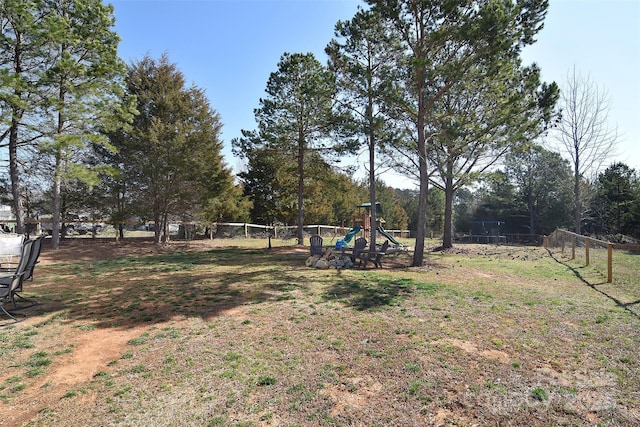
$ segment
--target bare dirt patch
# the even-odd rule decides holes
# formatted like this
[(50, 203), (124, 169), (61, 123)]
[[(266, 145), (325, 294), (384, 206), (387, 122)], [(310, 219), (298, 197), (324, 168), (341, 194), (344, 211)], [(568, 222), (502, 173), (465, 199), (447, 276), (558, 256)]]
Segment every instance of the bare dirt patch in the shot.
[[(117, 330), (97, 329), (65, 338), (73, 348), (72, 352), (56, 361), (54, 368), (45, 375), (39, 377), (33, 386), (21, 393), (9, 404), (0, 403), (0, 409), (3, 413), (2, 425), (16, 426), (25, 424), (44, 408), (54, 405), (71, 389), (77, 386), (90, 381), (97, 372), (102, 369), (111, 361), (120, 357), (125, 347), (126, 342), (141, 333), (141, 329)], [(95, 396), (86, 396), (91, 402)]]
[[(55, 364), (46, 374), (38, 376), (34, 384), (17, 394), (7, 403), (0, 401), (0, 410), (4, 415), (0, 421), (0, 425), (15, 426), (23, 425), (43, 409), (58, 402), (68, 390), (91, 380), (96, 373), (111, 361), (120, 357), (124, 350), (127, 342), (141, 333), (146, 327), (121, 329), (104, 329), (98, 328), (86, 331), (72, 329), (55, 338), (60, 341), (64, 341), (72, 351), (56, 359)], [(63, 241), (59, 249), (52, 250), (46, 241), (39, 259), (39, 265), (47, 265), (83, 261), (112, 259), (125, 256), (148, 255), (190, 249), (197, 249), (195, 245), (178, 244), (169, 246), (157, 246), (148, 241), (130, 241), (122, 242), (80, 239)], [(44, 319), (36, 317), (28, 317), (19, 326), (33, 326)], [(0, 382), (9, 378), (14, 374), (6, 369), (0, 377)]]
[(204, 241), (182, 242), (178, 241), (167, 244), (155, 245), (150, 239), (133, 239), (118, 241), (110, 239), (84, 239), (79, 238), (63, 240), (58, 249), (51, 249), (50, 240), (45, 240), (39, 260), (40, 263), (44, 264), (111, 259), (129, 256), (143, 256), (180, 251), (196, 250), (208, 247), (216, 247), (211, 243)]

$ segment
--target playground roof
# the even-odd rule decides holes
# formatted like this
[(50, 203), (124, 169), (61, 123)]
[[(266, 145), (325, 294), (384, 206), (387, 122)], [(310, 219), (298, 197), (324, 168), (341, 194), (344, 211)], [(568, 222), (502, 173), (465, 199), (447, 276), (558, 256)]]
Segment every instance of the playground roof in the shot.
[[(371, 209), (371, 203), (369, 202), (365, 203), (363, 203), (357, 206), (359, 208), (366, 208), (368, 213)], [(378, 202), (376, 202), (376, 214), (383, 214), (383, 211), (380, 203)]]

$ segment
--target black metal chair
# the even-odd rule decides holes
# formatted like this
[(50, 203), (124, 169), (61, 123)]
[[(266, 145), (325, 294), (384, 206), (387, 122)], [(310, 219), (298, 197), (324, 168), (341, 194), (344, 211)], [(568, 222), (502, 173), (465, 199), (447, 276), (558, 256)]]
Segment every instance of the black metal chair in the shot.
[(34, 241), (32, 240), (27, 240), (24, 244), (22, 250), (22, 255), (15, 271), (13, 274), (0, 276), (0, 309), (5, 314), (16, 322), (21, 321), (16, 316), (5, 308), (4, 304), (8, 302), (12, 303), (15, 309), (16, 307), (15, 298), (17, 290), (21, 289), (28, 262), (29, 261)]
[(44, 234), (40, 236), (33, 241), (33, 245), (31, 251), (30, 257), (26, 266), (24, 280), (29, 280), (33, 281), (33, 273), (39, 257), (40, 255), (44, 238)]
[[(32, 245), (29, 257), (26, 264), (23, 278), (18, 288), (14, 292), (13, 304), (15, 309), (22, 309), (31, 307), (38, 304), (37, 300), (23, 297), (20, 293), (23, 289), (23, 285), (25, 281), (29, 280), (33, 281), (33, 276), (34, 270), (41, 252), (44, 235), (43, 235), (31, 241)], [(18, 298), (21, 302), (28, 303), (27, 305), (21, 305), (19, 308), (16, 304), (16, 298)], [(2, 279), (0, 277), (0, 284), (2, 283)]]

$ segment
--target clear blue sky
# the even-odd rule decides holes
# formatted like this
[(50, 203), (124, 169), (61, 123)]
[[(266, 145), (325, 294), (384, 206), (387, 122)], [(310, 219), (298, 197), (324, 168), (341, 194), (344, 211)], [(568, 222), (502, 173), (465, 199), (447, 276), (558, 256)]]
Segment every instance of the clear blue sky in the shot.
[[(324, 48), (332, 37), (335, 22), (352, 18), (361, 2), (355, 0), (104, 0), (115, 6), (116, 30), (121, 36), (120, 55), (127, 62), (140, 59), (146, 54), (156, 58), (165, 52), (184, 74), (188, 81), (205, 90), (212, 106), (220, 114), (223, 124), (224, 155), (227, 163), (236, 170), (242, 165), (231, 154), (230, 139), (240, 136), (241, 129), (255, 129), (253, 111), (264, 91), (269, 74), (275, 70), (280, 56), (285, 52), (313, 52), (321, 62), (325, 62)], [(621, 135), (617, 159), (640, 171), (640, 1), (636, 0), (551, 0), (545, 26), (538, 36), (538, 43), (525, 52), (525, 63), (537, 62), (541, 66), (544, 80), (561, 83), (574, 64), (579, 72), (587, 74), (610, 95), (612, 108), (610, 112), (611, 126), (617, 126)], [(392, 186), (409, 187), (412, 183), (393, 180)]]
[(567, 74), (575, 65), (577, 71), (584, 75), (589, 75), (594, 83), (607, 91), (610, 98), (611, 108), (609, 114), (610, 126), (618, 128), (619, 142), (616, 155), (614, 160), (623, 162), (640, 172), (640, 0), (551, 0), (543, 30), (537, 36), (538, 42), (525, 51), (524, 59), (526, 63), (536, 62), (541, 67), (543, 80), (548, 81), (555, 81), (562, 87)]

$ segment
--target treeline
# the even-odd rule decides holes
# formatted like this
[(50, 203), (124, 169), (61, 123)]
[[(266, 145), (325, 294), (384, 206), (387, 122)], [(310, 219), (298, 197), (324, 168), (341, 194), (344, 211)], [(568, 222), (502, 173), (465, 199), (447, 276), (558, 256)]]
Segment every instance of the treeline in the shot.
[[(533, 144), (548, 129), (559, 124), (559, 86), (542, 82), (537, 65), (523, 65), (519, 54), (541, 28), (548, 6), (545, 0), (510, 1), (428, 2), (413, 0), (372, 0), (350, 20), (336, 23), (334, 40), (328, 40), (326, 65), (309, 53), (284, 53), (270, 77), (255, 113), (257, 126), (232, 142), (234, 154), (245, 161), (243, 171), (234, 176), (221, 155), (223, 121), (199, 87), (186, 84), (184, 76), (165, 54), (156, 60), (147, 56), (126, 65), (117, 55), (118, 35), (113, 31), (115, 10), (101, 1), (7, 0), (0, 5), (0, 91), (1, 117), (0, 140), (10, 155), (4, 194), (16, 213), (18, 231), (23, 231), (25, 219), (52, 212), (54, 248), (58, 243), (60, 223), (67, 213), (80, 212), (119, 223), (135, 219), (155, 222), (155, 241), (168, 238), (169, 221), (244, 222), (298, 225), (298, 243), (302, 243), (302, 224), (347, 222), (364, 201), (382, 204), (387, 228), (413, 229), (416, 241), (413, 265), (422, 265), (425, 235), (429, 230), (443, 235), (443, 247), (450, 247), (455, 229), (463, 230), (471, 218), (525, 216), (529, 233), (541, 233), (565, 222), (567, 205), (575, 213), (578, 206), (591, 227), (616, 232), (633, 232), (635, 202), (619, 201), (599, 180), (590, 184), (582, 173), (574, 176), (573, 194), (564, 192), (572, 171), (559, 155)], [(415, 191), (396, 191), (383, 183), (384, 171), (391, 169), (417, 184)], [(354, 154), (367, 157), (367, 177), (357, 182), (349, 165)], [(611, 174), (628, 176), (630, 194), (637, 194), (637, 175), (616, 169)], [(589, 187), (595, 195), (588, 202), (582, 187)], [(610, 211), (606, 200), (615, 201), (616, 211)]]
[[(504, 220), (506, 233), (538, 235), (547, 235), (557, 228), (571, 229), (574, 223), (574, 195), (572, 177), (573, 171), (569, 161), (562, 159), (560, 155), (538, 146), (533, 146), (528, 151), (507, 155), (503, 168), (484, 176), (474, 189), (465, 188), (456, 192), (456, 213), (454, 223), (455, 228), (460, 231), (470, 230), (470, 222), (476, 220)], [(614, 163), (591, 179), (581, 179), (581, 228), (583, 234), (599, 237), (612, 241), (637, 243), (640, 238), (640, 173), (622, 163)]]
[[(527, 147), (557, 120), (556, 103), (560, 95), (557, 85), (543, 82), (536, 64), (523, 65), (520, 56), (522, 49), (534, 42), (546, 14), (547, 2), (543, 0), (519, 2), (472, 1), (468, 2), (429, 2), (413, 0), (369, 0), (367, 9), (360, 9), (353, 18), (336, 24), (335, 37), (326, 47), (328, 62), (324, 67), (313, 54), (285, 53), (267, 82), (266, 94), (255, 111), (257, 129), (243, 131), (243, 137), (233, 141), (235, 153), (247, 161), (246, 178), (261, 175), (260, 186), (268, 182), (276, 189), (281, 183), (279, 175), (284, 168), (288, 173), (291, 199), (285, 204), (295, 211), (299, 244), (303, 239), (302, 224), (312, 199), (308, 197), (313, 169), (333, 156), (341, 158), (350, 153), (364, 153), (367, 157), (368, 200), (373, 207), (378, 200), (376, 183), (384, 167), (393, 169), (417, 183), (417, 207), (414, 228), (416, 238), (413, 265), (422, 265), (425, 237), (431, 221), (441, 218), (443, 247), (451, 247), (453, 236), (454, 196), (458, 190), (475, 184), (483, 174), (497, 165), (507, 152)], [(442, 218), (429, 205), (434, 196), (433, 187), (442, 191), (444, 208)], [(376, 211), (372, 210), (372, 222), (376, 221)]]

